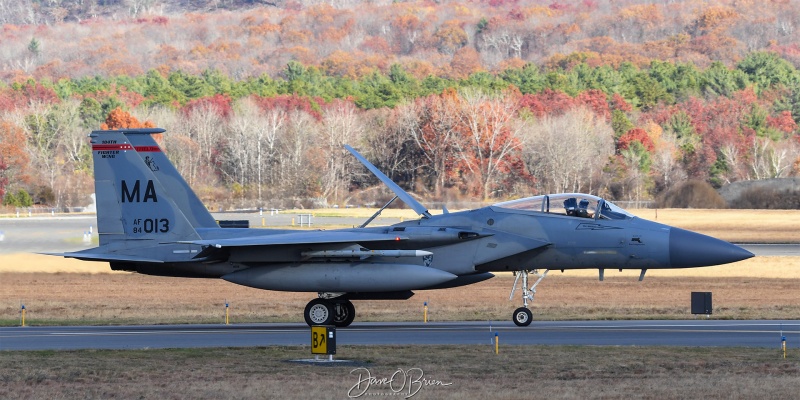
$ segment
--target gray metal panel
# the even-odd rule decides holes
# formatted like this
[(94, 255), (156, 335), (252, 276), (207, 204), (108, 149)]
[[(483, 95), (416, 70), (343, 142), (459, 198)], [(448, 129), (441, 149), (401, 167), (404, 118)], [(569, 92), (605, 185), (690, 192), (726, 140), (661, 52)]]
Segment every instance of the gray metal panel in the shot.
[(72, 258), (90, 261), (122, 261), (133, 262), (156, 263), (164, 263), (164, 260), (128, 255), (99, 252), (91, 253), (93, 252), (72, 252), (68, 253), (52, 254), (55, 255), (61, 255), (67, 258)]
[(174, 166), (168, 159), (165, 154), (149, 132), (137, 132), (124, 132), (126, 137), (131, 143), (144, 163), (149, 167), (154, 175), (166, 190), (167, 195), (171, 198), (178, 208), (184, 211), (186, 217), (194, 228), (215, 228), (219, 226), (206, 207), (189, 186)]
[(101, 246), (115, 240), (124, 240), (124, 230), (121, 218), (122, 212), (116, 196), (117, 190), (113, 180), (109, 179), (99, 179), (99, 175), (105, 175), (102, 171), (98, 171), (96, 166), (96, 173), (95, 188), (97, 207), (97, 213), (98, 233)]
[[(94, 132), (90, 135), (95, 169), (95, 185), (98, 207), (98, 232), (107, 232), (105, 242), (124, 239), (143, 240), (157, 240), (163, 242), (176, 242), (180, 240), (194, 240), (200, 238), (179, 208), (174, 203), (161, 183), (133, 149), (126, 136), (119, 132), (109, 131), (107, 132)], [(122, 232), (124, 236), (120, 236), (120, 227)]]

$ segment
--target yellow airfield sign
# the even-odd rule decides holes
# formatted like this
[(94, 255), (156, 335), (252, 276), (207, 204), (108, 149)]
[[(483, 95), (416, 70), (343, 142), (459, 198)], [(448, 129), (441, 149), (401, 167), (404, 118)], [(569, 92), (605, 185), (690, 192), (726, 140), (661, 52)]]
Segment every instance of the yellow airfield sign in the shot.
[(335, 326), (328, 326), (316, 325), (311, 327), (311, 349), (312, 354), (336, 354)]

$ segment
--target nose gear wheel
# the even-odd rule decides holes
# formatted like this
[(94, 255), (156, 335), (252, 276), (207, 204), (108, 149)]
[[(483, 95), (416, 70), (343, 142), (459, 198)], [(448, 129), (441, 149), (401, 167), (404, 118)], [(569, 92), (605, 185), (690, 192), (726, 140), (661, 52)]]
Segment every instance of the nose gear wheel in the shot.
[(517, 308), (512, 315), (513, 322), (518, 326), (527, 326), (531, 324), (532, 320), (532, 312), (528, 309), (529, 301), (532, 303), (536, 292), (535, 288), (547, 275), (550, 269), (547, 269), (543, 274), (539, 274), (538, 270), (532, 270), (533, 274), (539, 277), (537, 281), (528, 289), (528, 276), (531, 271), (529, 270), (522, 270), (515, 273), (516, 277), (510, 295), (509, 300), (512, 300), (521, 277), (522, 296), (523, 302), (523, 307)]

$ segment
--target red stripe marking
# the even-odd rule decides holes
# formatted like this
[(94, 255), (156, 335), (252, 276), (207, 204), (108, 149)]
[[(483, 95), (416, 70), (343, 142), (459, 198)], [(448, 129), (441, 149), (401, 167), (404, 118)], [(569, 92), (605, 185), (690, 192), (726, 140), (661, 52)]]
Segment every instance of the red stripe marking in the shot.
[(161, 151), (160, 147), (156, 146), (137, 146), (135, 148), (137, 152), (161, 152)]
[(92, 151), (102, 151), (125, 150), (133, 150), (133, 146), (129, 144), (125, 143), (126, 144), (96, 144), (92, 145)]

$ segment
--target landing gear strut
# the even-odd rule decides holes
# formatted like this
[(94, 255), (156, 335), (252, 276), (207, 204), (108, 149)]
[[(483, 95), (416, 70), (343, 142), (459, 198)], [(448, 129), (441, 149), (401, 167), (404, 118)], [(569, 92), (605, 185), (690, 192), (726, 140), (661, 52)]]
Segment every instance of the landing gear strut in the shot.
[(304, 315), (305, 322), (310, 326), (317, 325), (334, 325), (338, 327), (347, 327), (355, 320), (355, 308), (351, 301), (344, 299), (332, 299), (318, 298), (309, 302), (305, 308)]
[(531, 324), (532, 320), (532, 313), (528, 308), (528, 302), (533, 302), (536, 291), (535, 288), (546, 276), (550, 269), (547, 269), (543, 274), (539, 274), (538, 270), (533, 270), (533, 274), (539, 277), (537, 281), (528, 290), (528, 276), (531, 271), (529, 270), (522, 270), (515, 273), (516, 277), (510, 295), (509, 300), (513, 300), (514, 294), (521, 276), (522, 279), (521, 285), (522, 287), (522, 291), (523, 307), (517, 308), (512, 315), (513, 322), (518, 326), (527, 326)]

